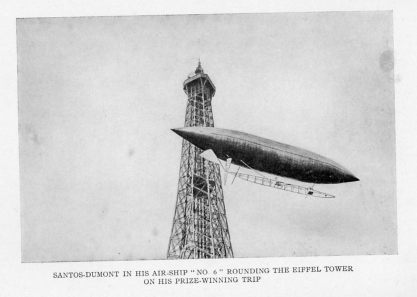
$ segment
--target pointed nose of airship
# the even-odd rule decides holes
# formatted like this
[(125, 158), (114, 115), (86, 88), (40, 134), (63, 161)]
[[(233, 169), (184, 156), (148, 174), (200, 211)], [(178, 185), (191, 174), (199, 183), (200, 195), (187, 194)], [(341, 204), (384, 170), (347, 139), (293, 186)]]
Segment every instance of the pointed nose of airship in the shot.
[(347, 173), (349, 174), (345, 174), (344, 181), (345, 182), (352, 182), (359, 181), (359, 179), (351, 173)]
[(354, 176), (353, 175), (351, 180), (352, 182), (356, 181), (360, 181), (360, 179)]
[(180, 136), (182, 135), (180, 134), (181, 132), (180, 128), (174, 128), (170, 130), (172, 131)]
[(196, 144), (194, 143), (196, 140), (196, 136), (198, 139), (198, 135), (196, 135), (195, 131), (190, 131), (189, 127), (184, 127), (182, 128), (177, 128), (171, 129), (171, 130), (184, 139), (191, 142), (191, 143)]
[(170, 129), (178, 135), (183, 138), (187, 135), (187, 132), (183, 129), (185, 128), (173, 128), (175, 129)]
[(204, 131), (204, 127), (196, 127), (192, 126), (194, 127), (187, 127), (177, 128), (171, 129), (172, 131), (195, 146), (196, 146), (201, 149), (207, 149), (207, 137), (208, 135), (206, 131)]

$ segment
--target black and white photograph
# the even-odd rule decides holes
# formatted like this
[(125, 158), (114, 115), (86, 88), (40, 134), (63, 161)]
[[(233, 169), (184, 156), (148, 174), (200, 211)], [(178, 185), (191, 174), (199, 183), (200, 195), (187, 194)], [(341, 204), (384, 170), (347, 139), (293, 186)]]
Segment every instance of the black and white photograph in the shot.
[(414, 296), (417, 289), (417, 188), (413, 185), (417, 177), (417, 116), (417, 2), (409, 0), (224, 1), (156, 0), (95, 1), (91, 0), (50, 1), (4, 0), (0, 16), (0, 226), (0, 296), (21, 297), (245, 296), (338, 297)]
[(43, 262), (134, 260), (391, 255), (397, 255), (397, 223), (396, 166), (393, 11), (300, 12), (90, 17), (35, 17), (16, 19), (21, 241), (21, 259), (22, 263)]

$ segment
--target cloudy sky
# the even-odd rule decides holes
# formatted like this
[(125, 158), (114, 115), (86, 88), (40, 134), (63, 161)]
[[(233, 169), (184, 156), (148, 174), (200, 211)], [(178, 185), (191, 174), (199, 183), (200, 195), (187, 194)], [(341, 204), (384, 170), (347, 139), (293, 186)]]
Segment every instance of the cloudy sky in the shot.
[(233, 249), (236, 257), (297, 256), (372, 254), (396, 254), (395, 146), (392, 17), (391, 12), (313, 13), (218, 15), (69, 18), (19, 19), (17, 25), (21, 195), (22, 261), (64, 261), (165, 259), (176, 199), (181, 141), (169, 128), (181, 127), (184, 121), (186, 98), (181, 84), (195, 68), (199, 58), (217, 88), (213, 103), (215, 126), (240, 130), (304, 148), (333, 159), (354, 173), (361, 182), (337, 185), (317, 185), (316, 189), (337, 195), (335, 199), (307, 199), (302, 196), (267, 188), (237, 180), (223, 189)]

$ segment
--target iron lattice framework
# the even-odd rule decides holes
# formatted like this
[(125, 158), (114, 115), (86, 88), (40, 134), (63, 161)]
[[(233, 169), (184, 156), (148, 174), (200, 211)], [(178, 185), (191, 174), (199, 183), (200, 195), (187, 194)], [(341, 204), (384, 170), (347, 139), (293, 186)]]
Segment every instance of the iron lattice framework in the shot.
[[(167, 257), (169, 259), (216, 258), (233, 257), (233, 253), (228, 228), (219, 165), (204, 159), (199, 155), (203, 152), (187, 141), (183, 139), (177, 198)], [(185, 120), (185, 126), (214, 126), (211, 101), (216, 89), (208, 75), (204, 73), (200, 62), (193, 76), (188, 78), (184, 83), (184, 90), (188, 98)]]

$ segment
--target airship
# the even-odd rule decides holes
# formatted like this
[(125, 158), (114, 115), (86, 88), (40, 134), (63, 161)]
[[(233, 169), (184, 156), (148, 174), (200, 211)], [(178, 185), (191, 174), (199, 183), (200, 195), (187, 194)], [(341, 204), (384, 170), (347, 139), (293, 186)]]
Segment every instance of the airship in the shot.
[[(203, 151), (202, 157), (208, 156), (209, 152), (218, 159), (226, 162), (226, 166), (222, 166), (226, 173), (233, 173), (228, 171), (231, 163), (241, 167), (245, 167), (256, 173), (255, 175), (233, 172), (239, 178), (252, 182), (280, 189), (302, 194), (325, 198), (334, 198), (333, 195), (320, 192), (310, 187), (305, 187), (281, 182), (274, 178), (265, 177), (263, 173), (288, 178), (306, 183), (319, 184), (335, 184), (359, 181), (357, 177), (343, 166), (328, 158), (304, 149), (239, 131), (210, 127), (193, 126), (174, 129), (171, 130)], [(213, 162), (213, 158), (206, 158)]]

